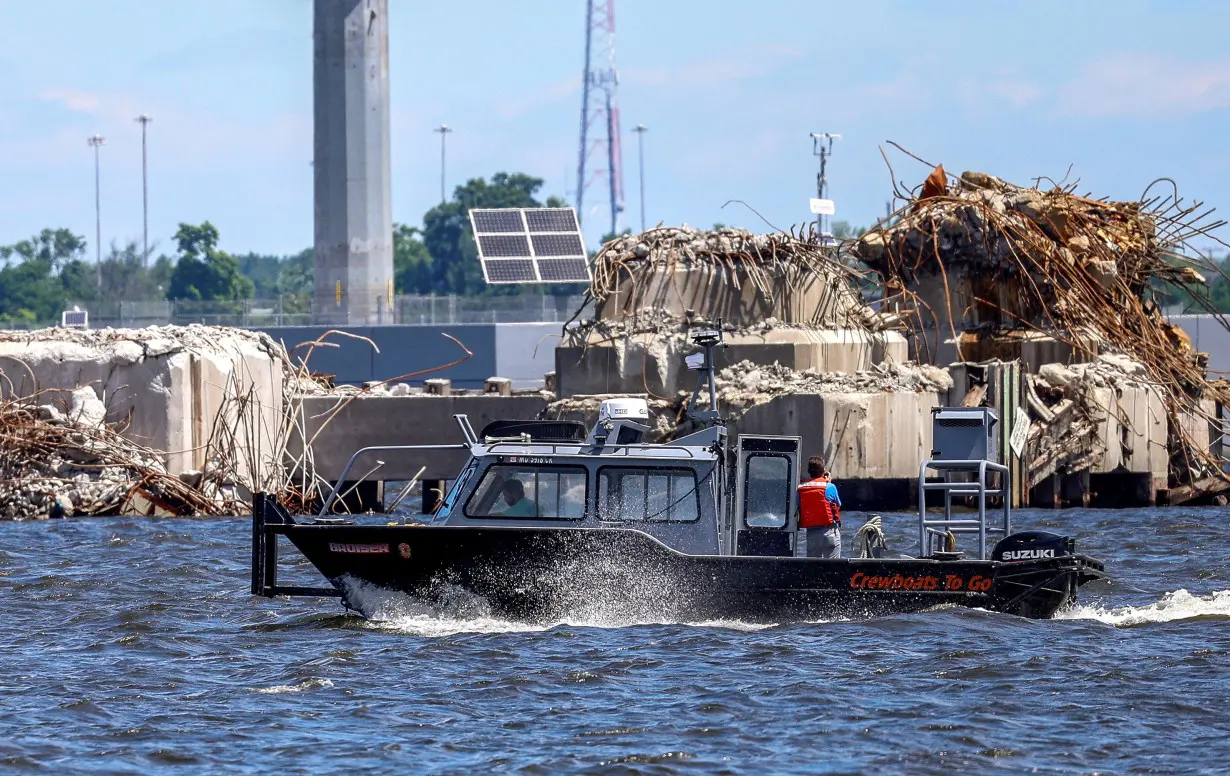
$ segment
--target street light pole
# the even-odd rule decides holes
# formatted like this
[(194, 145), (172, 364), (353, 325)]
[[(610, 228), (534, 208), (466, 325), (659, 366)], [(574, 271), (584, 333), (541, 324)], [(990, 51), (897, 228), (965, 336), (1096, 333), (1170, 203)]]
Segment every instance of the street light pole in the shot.
[(433, 132), (438, 132), (441, 136), (441, 203), (446, 202), (446, 182), (445, 178), (446, 164), (446, 135), (454, 131), (443, 123), (440, 127), (433, 129)]
[(147, 168), (147, 146), (146, 142), (147, 126), (153, 120), (150, 116), (143, 114), (134, 119), (141, 124), (142, 138), (142, 174), (143, 196), (143, 248), (142, 265), (147, 267), (149, 255), (148, 230), (148, 191)]
[(106, 143), (106, 138), (97, 134), (87, 138), (87, 143), (94, 149), (96, 216), (96, 254), (97, 276), (100, 298), (102, 294), (101, 234), (100, 182), (100, 175), (99, 148)]
[(639, 181), (641, 226), (642, 232), (646, 231), (644, 176), (644, 165), (643, 142), (644, 133), (649, 130), (643, 124), (639, 124), (632, 130), (638, 134)]

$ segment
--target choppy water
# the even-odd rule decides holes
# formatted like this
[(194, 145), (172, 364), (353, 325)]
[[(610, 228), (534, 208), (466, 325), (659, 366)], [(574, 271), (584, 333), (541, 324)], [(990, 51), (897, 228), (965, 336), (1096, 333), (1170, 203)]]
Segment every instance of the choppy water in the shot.
[[(1059, 528), (1080, 536), (1081, 548), (1106, 559), (1114, 579), (1085, 587), (1079, 608), (1044, 622), (958, 609), (868, 620), (756, 627), (734, 622), (629, 625), (592, 622), (530, 628), (484, 618), (481, 603), (460, 595), (448, 612), (428, 612), (399, 597), (385, 601), (387, 620), (376, 624), (343, 614), (335, 600), (260, 600), (247, 595), (248, 522), (107, 519), (0, 525), (0, 772), (109, 773), (329, 772), (536, 773), (1225, 773), (1230, 764), (1230, 614), (1229, 509), (1019, 513), (1018, 526)], [(890, 516), (892, 545), (908, 548), (909, 516)]]

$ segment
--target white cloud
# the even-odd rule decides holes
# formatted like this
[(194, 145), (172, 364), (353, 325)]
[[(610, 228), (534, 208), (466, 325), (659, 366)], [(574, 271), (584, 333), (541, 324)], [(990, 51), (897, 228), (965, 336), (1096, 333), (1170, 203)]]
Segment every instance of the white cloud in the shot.
[(500, 116), (507, 119), (515, 119), (533, 112), (541, 108), (547, 107), (572, 98), (580, 92), (581, 78), (574, 75), (556, 81), (536, 89), (524, 95), (502, 100), (499, 105)]
[(208, 171), (231, 165), (247, 167), (263, 167), (299, 157), (305, 166), (312, 160), (311, 114), (285, 113), (251, 117), (250, 121), (227, 120), (205, 105), (184, 104), (174, 99), (140, 97), (132, 94), (95, 94), (72, 89), (55, 89), (39, 93), (38, 99), (59, 104), (82, 117), (63, 121), (50, 131), (29, 132), (10, 141), (16, 150), (11, 159), (30, 166), (75, 164), (75, 157), (65, 151), (84, 148), (86, 135), (98, 133), (107, 137), (109, 147), (139, 144), (140, 129), (134, 118), (143, 113), (154, 117), (149, 130), (151, 160), (157, 155), (159, 165), (165, 169)]
[(672, 66), (653, 68), (642, 68), (632, 67), (622, 71), (622, 81), (630, 86), (649, 87), (666, 87), (679, 90), (718, 87), (729, 87), (733, 82), (758, 78), (772, 74), (790, 62), (799, 59), (805, 53), (800, 48), (786, 45), (749, 46), (724, 56), (695, 60)]
[(100, 99), (98, 95), (90, 93), (72, 90), (50, 90), (39, 95), (40, 99), (47, 102), (54, 102), (71, 111), (83, 113), (95, 113), (100, 106)]
[(1095, 118), (1136, 117), (1171, 117), (1230, 108), (1230, 58), (1191, 60), (1169, 56), (1135, 53), (1122, 53), (1088, 62), (1078, 77), (1060, 88), (1056, 107), (1060, 115)]

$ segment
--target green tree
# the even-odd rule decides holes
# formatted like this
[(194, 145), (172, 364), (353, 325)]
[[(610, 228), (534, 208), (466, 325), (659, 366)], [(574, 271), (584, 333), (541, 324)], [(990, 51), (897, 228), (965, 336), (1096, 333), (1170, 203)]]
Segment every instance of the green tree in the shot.
[(393, 239), (393, 254), (395, 285), (398, 294), (414, 293), (421, 294), (431, 293), (433, 289), (432, 266), (432, 259), (422, 239), (422, 229), (401, 224), (394, 224)]
[(281, 295), (309, 297), (314, 293), (314, 278), (315, 260), (313, 248), (307, 248), (297, 254), (282, 259), (277, 282), (277, 292)]
[(208, 220), (198, 226), (181, 223), (174, 237), (179, 254), (166, 295), (168, 299), (180, 300), (234, 301), (250, 298), (255, 290), (253, 281), (241, 274), (238, 259), (216, 248), (219, 238), (218, 230)]
[[(130, 241), (122, 247), (113, 244), (108, 255), (103, 259), (101, 299), (134, 301), (161, 299), (169, 284), (172, 267), (171, 260), (161, 255), (152, 266), (146, 266), (141, 249), (135, 241)], [(70, 287), (70, 281), (65, 277), (65, 287)], [(83, 298), (70, 294), (71, 299)], [(93, 274), (94, 268), (89, 266), (88, 271)], [(68, 274), (66, 269), (62, 274)]]
[(69, 296), (84, 300), (96, 298), (98, 292), (96, 268), (83, 261), (86, 244), (83, 238), (66, 229), (45, 229), (33, 238), (0, 248), (0, 258), (5, 265), (0, 271), (0, 321), (9, 324), (33, 324), (57, 320)]

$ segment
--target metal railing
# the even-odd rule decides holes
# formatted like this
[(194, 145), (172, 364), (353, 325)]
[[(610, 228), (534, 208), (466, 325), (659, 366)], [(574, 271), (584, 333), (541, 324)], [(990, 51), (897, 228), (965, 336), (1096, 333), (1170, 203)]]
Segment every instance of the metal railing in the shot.
[[(932, 555), (932, 539), (948, 533), (976, 533), (978, 537), (978, 559), (987, 559), (987, 533), (1000, 533), (1004, 536), (1011, 534), (1011, 499), (1008, 493), (1009, 467), (986, 460), (930, 460), (922, 463), (919, 476), (919, 514), (920, 558)], [(953, 495), (977, 497), (975, 518), (954, 518), (952, 510)], [(944, 517), (940, 519), (928, 519), (926, 511), (926, 495), (928, 491), (941, 491), (944, 495)], [(987, 496), (1002, 496), (1002, 525), (988, 527), (986, 511)], [(973, 472), (977, 477), (972, 481), (947, 482), (947, 475), (952, 472)], [(987, 477), (988, 471), (1000, 472), (1000, 488), (988, 489)], [(926, 474), (929, 469), (942, 473), (946, 481), (927, 483)]]
[[(155, 325), (178, 325), (199, 324), (249, 327), (294, 326), (337, 323), (334, 299), (319, 302), (310, 296), (284, 295), (279, 297), (230, 301), (160, 300), (122, 300), (66, 301), (65, 309), (79, 308), (88, 312), (90, 328), (134, 328)], [(391, 316), (385, 314), (377, 323), (398, 324), (535, 323), (540, 322), (562, 323), (570, 319), (585, 300), (581, 295), (562, 296), (539, 294), (516, 296), (408, 295), (395, 296)], [(58, 325), (58, 319), (49, 321), (0, 323), (0, 328), (33, 329)], [(319, 306), (321, 315), (313, 314)]]

